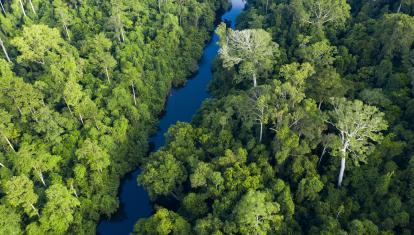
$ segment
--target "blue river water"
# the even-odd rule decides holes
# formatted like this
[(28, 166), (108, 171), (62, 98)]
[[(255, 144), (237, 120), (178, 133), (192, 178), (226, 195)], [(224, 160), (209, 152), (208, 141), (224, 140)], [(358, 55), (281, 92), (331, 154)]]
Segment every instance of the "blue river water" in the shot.
[[(199, 70), (196, 75), (187, 82), (185, 86), (181, 88), (173, 89), (167, 101), (164, 116), (160, 119), (157, 132), (150, 140), (154, 145), (154, 152), (164, 144), (164, 134), (168, 129), (172, 125), (179, 121), (187, 122), (191, 121), (192, 117), (200, 107), (202, 103), (209, 95), (207, 91), (207, 87), (212, 78), (212, 70), (213, 60), (217, 55), (219, 48), (217, 44), (219, 38), (218, 35), (214, 34), (211, 41), (204, 49), (202, 58), (199, 63)], [(148, 195), (142, 186), (137, 185), (137, 177), (140, 172), (138, 169), (123, 178), (120, 189), (120, 207), (117, 213), (112, 216), (109, 220), (102, 220), (97, 227), (97, 233), (101, 235), (127, 235), (131, 233), (134, 225), (139, 218), (144, 218), (150, 216), (153, 211)], [(230, 21), (234, 29), (237, 16), (244, 10), (245, 4), (244, 0), (231, 0), (233, 7), (221, 17), (221, 21)]]

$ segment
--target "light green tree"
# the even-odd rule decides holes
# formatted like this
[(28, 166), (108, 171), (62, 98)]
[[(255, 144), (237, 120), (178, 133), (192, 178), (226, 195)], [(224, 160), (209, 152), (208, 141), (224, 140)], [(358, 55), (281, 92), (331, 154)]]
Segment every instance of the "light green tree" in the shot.
[(44, 173), (52, 171), (56, 169), (61, 158), (58, 156), (53, 155), (48, 152), (47, 148), (44, 144), (40, 143), (35, 144), (31, 144), (24, 142), (20, 147), (12, 161), (15, 169), (18, 173), (27, 175), (32, 174), (46, 187)]
[(85, 160), (93, 171), (96, 171), (101, 172), (110, 165), (110, 159), (109, 155), (106, 150), (100, 147), (97, 141), (88, 138), (84, 141), (80, 147), (76, 152), (76, 154), (79, 160)]
[(86, 55), (87, 53), (88, 61), (94, 68), (99, 68), (101, 74), (105, 74), (107, 80), (110, 84), (110, 74), (112, 70), (116, 65), (116, 61), (113, 57), (110, 52), (112, 46), (112, 42), (107, 38), (106, 39), (105, 34), (101, 33), (94, 37), (86, 40), (85, 44), (82, 48), (82, 50)]
[(73, 214), (76, 207), (80, 205), (79, 200), (74, 196), (71, 193), (66, 187), (60, 184), (55, 184), (50, 186), (46, 191), (47, 202), (42, 211), (42, 214), (40, 220), (41, 227), (46, 233), (53, 234), (64, 234), (67, 230), (69, 226), (72, 222), (74, 218)]
[(357, 100), (349, 101), (344, 98), (334, 98), (330, 100), (334, 110), (328, 112), (329, 118), (328, 122), (337, 129), (341, 144), (338, 150), (341, 160), (341, 165), (337, 184), (340, 188), (343, 179), (347, 158), (351, 157), (354, 162), (358, 164), (358, 162), (366, 162), (367, 155), (370, 151), (373, 143), (379, 141), (382, 137), (381, 131), (386, 130), (388, 126), (386, 121), (384, 119), (384, 114), (381, 112), (374, 106), (365, 105), (362, 101)]
[(186, 178), (186, 173), (182, 163), (177, 160), (173, 155), (167, 152), (161, 151), (157, 151), (151, 158), (153, 159), (143, 166), (142, 172), (138, 178), (138, 182), (146, 188), (151, 198), (155, 198), (161, 195), (168, 195), (170, 194), (176, 197), (178, 196), (174, 193), (174, 189), (180, 185)]
[(45, 25), (33, 25), (29, 27), (24, 27), (22, 35), (14, 38), (11, 42), (18, 50), (20, 54), (17, 58), (18, 63), (25, 62), (33, 62), (41, 64), (45, 64), (45, 57), (51, 53), (55, 53), (61, 50), (61, 46), (63, 42), (57, 29), (52, 29)]
[(268, 199), (271, 197), (266, 193), (258, 191), (250, 190), (243, 196), (234, 209), (233, 213), (238, 227), (241, 234), (251, 234), (262, 235), (277, 231), (280, 227), (284, 216), (278, 214), (280, 209), (280, 205)]
[(134, 230), (132, 234), (136, 235), (140, 234), (157, 235), (172, 235), (187, 234), (191, 234), (191, 228), (189, 223), (183, 218), (177, 214), (164, 208), (160, 208), (162, 209), (158, 209), (156, 213), (147, 219), (143, 219), (139, 220), (137, 224), (135, 225)]
[(293, 0), (292, 3), (296, 9), (302, 22), (304, 23), (317, 25), (318, 26), (322, 26), (328, 23), (335, 25), (343, 25), (350, 16), (350, 11), (351, 7), (346, 0)]
[(0, 205), (0, 219), (1, 217), (0, 224), (0, 234), (17, 235), (23, 234), (21, 228), (20, 224), (21, 220), (21, 216), (18, 214), (11, 208), (4, 205)]
[(23, 175), (19, 176), (14, 176), (9, 180), (4, 183), (4, 191), (6, 195), (5, 198), (7, 203), (12, 206), (18, 208), (22, 208), (25, 213), (30, 216), (39, 215), (36, 207), (34, 206), (38, 199), (38, 195), (34, 192), (33, 183), (30, 179)]
[(254, 87), (258, 86), (257, 85), (258, 74), (261, 72), (270, 70), (275, 62), (274, 61), (279, 52), (278, 49), (278, 44), (274, 43), (270, 34), (262, 29), (258, 29), (234, 30), (226, 28), (225, 24), (222, 24), (218, 27), (217, 32), (220, 37), (219, 43), (221, 47), (219, 51), (220, 58), (223, 60), (223, 66), (226, 68), (231, 68), (237, 65), (240, 66), (240, 73), (245, 76), (248, 76), (252, 78)]

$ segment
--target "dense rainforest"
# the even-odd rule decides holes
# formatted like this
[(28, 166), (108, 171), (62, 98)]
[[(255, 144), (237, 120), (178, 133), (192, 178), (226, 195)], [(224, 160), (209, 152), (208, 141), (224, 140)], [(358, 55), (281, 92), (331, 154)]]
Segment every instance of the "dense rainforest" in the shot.
[(210, 86), (212, 98), (205, 102), (191, 123), (178, 123), (166, 133), (166, 145), (146, 159), (137, 182), (145, 187), (154, 203), (156, 210), (152, 216), (138, 221), (134, 230), (135, 234), (389, 234), (414, 234), (414, 66), (414, 0), (374, 0), (370, 1), (350, 0), (249, 0), (246, 11), (238, 18), (236, 31), (223, 24), (216, 30), (220, 37), (220, 49), (214, 71), (215, 77)]
[(202, 48), (209, 39), (218, 14), (229, 6), (226, 0), (206, 0), (148, 1), (113, 0), (107, 1), (81, 0), (1, 0), (0, 25), (0, 190), (0, 234), (94, 234), (100, 216), (110, 216), (119, 206), (117, 195), (120, 179), (128, 172), (135, 168), (148, 152), (148, 136), (154, 132), (156, 122), (164, 106), (165, 99), (171, 87), (184, 84), (186, 78), (197, 70), (197, 62), (202, 53)]

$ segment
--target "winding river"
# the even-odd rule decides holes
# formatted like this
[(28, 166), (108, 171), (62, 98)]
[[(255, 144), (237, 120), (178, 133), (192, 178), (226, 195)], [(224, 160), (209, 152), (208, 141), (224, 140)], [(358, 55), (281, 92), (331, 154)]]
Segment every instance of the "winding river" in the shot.
[[(207, 91), (207, 86), (212, 78), (212, 67), (213, 61), (217, 54), (219, 48), (217, 44), (219, 38), (218, 35), (214, 34), (210, 43), (205, 47), (202, 58), (199, 64), (199, 70), (197, 74), (187, 82), (185, 87), (172, 90), (166, 105), (165, 115), (160, 120), (157, 132), (150, 140), (154, 145), (154, 151), (164, 144), (164, 134), (168, 129), (172, 125), (178, 121), (189, 122), (194, 114), (200, 107), (202, 103), (209, 95)], [(138, 169), (123, 178), (120, 190), (120, 207), (117, 213), (112, 216), (110, 220), (102, 220), (98, 226), (97, 233), (101, 235), (126, 235), (131, 233), (134, 225), (139, 218), (144, 218), (150, 216), (153, 210), (148, 196), (143, 187), (138, 186), (136, 179), (140, 172)], [(221, 21), (231, 21), (231, 28), (234, 28), (236, 18), (243, 10), (245, 6), (244, 0), (231, 0), (233, 7), (221, 17)]]

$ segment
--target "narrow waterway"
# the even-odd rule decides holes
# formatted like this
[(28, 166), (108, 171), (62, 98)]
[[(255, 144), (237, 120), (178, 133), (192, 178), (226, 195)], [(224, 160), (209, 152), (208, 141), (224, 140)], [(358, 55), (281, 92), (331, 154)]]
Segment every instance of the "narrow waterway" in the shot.
[[(187, 83), (184, 87), (172, 90), (171, 94), (168, 98), (166, 106), (165, 114), (160, 120), (157, 132), (150, 140), (154, 145), (154, 151), (164, 144), (164, 134), (168, 129), (172, 125), (179, 121), (189, 122), (194, 114), (200, 107), (203, 101), (208, 97), (207, 86), (212, 78), (212, 67), (213, 61), (217, 54), (219, 48), (217, 44), (219, 38), (215, 33), (210, 43), (205, 47), (202, 58), (199, 64), (199, 72), (191, 79)], [(102, 220), (98, 226), (97, 231), (99, 235), (125, 235), (130, 234), (136, 221), (140, 218), (144, 218), (150, 216), (152, 212), (152, 207), (148, 196), (143, 187), (138, 186), (136, 179), (140, 172), (138, 168), (137, 170), (129, 174), (122, 180), (120, 191), (120, 207), (117, 213), (109, 220)], [(232, 8), (221, 17), (222, 21), (230, 21), (234, 29), (236, 17), (243, 11), (245, 4), (244, 0), (231, 0), (232, 4)]]

